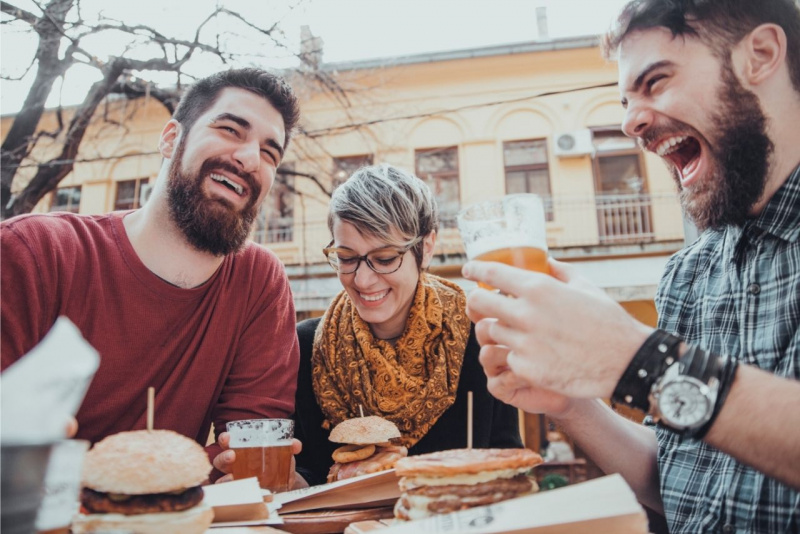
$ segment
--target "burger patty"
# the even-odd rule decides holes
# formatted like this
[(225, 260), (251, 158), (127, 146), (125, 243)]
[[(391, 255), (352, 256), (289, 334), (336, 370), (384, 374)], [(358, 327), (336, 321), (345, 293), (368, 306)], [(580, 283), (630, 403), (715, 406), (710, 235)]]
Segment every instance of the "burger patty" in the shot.
[(420, 495), (434, 498), (446, 495), (456, 495), (462, 497), (473, 497), (486, 496), (498, 493), (509, 494), (521, 494), (530, 491), (532, 487), (531, 479), (524, 474), (520, 474), (510, 478), (497, 479), (477, 484), (465, 485), (421, 486), (405, 491), (407, 495)]
[(164, 493), (132, 495), (111, 494), (97, 491), (87, 488), (82, 488), (81, 502), (85, 509), (92, 513), (115, 513), (127, 515), (133, 515), (163, 512), (178, 512), (194, 507), (202, 501), (204, 493), (201, 487), (197, 486), (178, 493)]
[[(408, 521), (411, 517), (411, 510), (415, 508), (425, 516), (448, 513), (474, 507), (487, 505), (521, 496), (531, 492), (534, 488), (532, 480), (524, 474), (520, 474), (510, 479), (501, 479), (470, 485), (422, 486), (409, 490), (402, 494), (395, 507), (395, 516), (400, 519)], [(424, 512), (420, 509), (424, 506)]]

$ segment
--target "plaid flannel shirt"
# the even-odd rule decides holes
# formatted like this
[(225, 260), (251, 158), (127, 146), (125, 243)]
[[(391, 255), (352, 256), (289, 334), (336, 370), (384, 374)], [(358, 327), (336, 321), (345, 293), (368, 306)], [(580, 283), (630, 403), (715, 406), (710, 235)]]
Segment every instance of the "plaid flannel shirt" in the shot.
[[(799, 166), (771, 199), (761, 214), (739, 227), (729, 226), (721, 230), (704, 232), (697, 241), (670, 259), (656, 296), (660, 328), (714, 353), (733, 355), (743, 364), (753, 365), (783, 377), (800, 380), (800, 170)], [(682, 437), (656, 425), (661, 492), (667, 521), (672, 533), (730, 532), (743, 533), (800, 533), (800, 493), (744, 465), (700, 441)]]

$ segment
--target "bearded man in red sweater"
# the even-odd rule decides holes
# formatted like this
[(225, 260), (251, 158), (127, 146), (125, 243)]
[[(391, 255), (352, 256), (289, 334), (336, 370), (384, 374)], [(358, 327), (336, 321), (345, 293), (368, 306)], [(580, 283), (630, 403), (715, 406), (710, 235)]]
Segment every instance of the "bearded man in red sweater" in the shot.
[[(201, 80), (186, 92), (172, 119), (163, 128), (158, 147), (164, 159), (149, 202), (138, 210), (91, 216), (57, 213), (19, 216), (1, 223), (2, 370), (15, 362), (42, 339), (59, 316), (67, 316), (101, 355), (101, 363), (77, 416), (77, 437), (94, 442), (116, 432), (146, 427), (146, 387), (156, 387), (155, 426), (174, 430), (205, 445), (212, 422), (219, 436), (228, 421), (253, 418), (288, 417), (293, 411), (298, 361), (294, 308), (287, 276), (275, 254), (246, 240), (262, 201), (268, 193), (300, 114), (296, 97), (283, 79), (261, 70), (243, 69), (222, 72)], [(220, 443), (207, 447), (212, 460), (220, 453)], [(229, 463), (218, 461), (215, 466), (227, 472)]]

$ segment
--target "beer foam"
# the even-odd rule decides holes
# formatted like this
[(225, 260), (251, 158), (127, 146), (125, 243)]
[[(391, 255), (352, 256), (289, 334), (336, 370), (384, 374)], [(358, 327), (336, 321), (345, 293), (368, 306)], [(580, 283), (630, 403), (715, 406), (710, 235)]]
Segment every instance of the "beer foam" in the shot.
[(290, 420), (246, 420), (227, 423), (227, 430), (230, 436), (230, 447), (240, 448), (249, 447), (289, 446), (292, 442), (294, 422)]
[(516, 248), (529, 247), (547, 250), (544, 232), (536, 233), (509, 232), (502, 235), (490, 235), (465, 244), (465, 251), (468, 258), (472, 259), (492, 251), (509, 248)]

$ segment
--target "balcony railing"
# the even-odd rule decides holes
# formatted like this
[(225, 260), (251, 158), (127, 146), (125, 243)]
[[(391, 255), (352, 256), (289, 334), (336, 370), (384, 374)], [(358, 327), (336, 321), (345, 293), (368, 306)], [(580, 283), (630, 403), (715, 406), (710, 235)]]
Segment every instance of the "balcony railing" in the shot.
[[(557, 197), (552, 199), (552, 221), (547, 222), (548, 245), (552, 249), (571, 247), (585, 247), (615, 245), (632, 245), (668, 241), (683, 240), (683, 222), (676, 194), (667, 194), (601, 195), (590, 197)], [(254, 232), (253, 239), (274, 249), (285, 263), (296, 265), (323, 263), (321, 249), (331, 240), (325, 221), (292, 225), (284, 224), (277, 228)], [(463, 248), (458, 234), (454, 214), (441, 218), (436, 254), (463, 254)]]
[(647, 242), (655, 239), (652, 222), (652, 200), (650, 194), (639, 194), (637, 195), (603, 195), (596, 198), (599, 237), (601, 244), (639, 242)]

